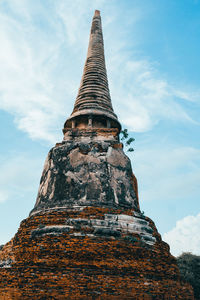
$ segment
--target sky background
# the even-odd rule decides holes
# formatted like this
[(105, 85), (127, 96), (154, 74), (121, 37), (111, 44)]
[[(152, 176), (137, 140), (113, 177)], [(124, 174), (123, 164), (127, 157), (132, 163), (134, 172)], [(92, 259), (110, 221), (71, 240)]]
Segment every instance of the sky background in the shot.
[(154, 221), (164, 240), (170, 244), (172, 254), (179, 255), (185, 250), (200, 255), (200, 97), (200, 1), (196, 0), (84, 0), (0, 0), (0, 167), (0, 244), (6, 243), (14, 236), (22, 219), (26, 218), (34, 205), (45, 158), (50, 148), (62, 139), (62, 130), (65, 120), (71, 114), (79, 86), (86, 56), (91, 23), (95, 8), (101, 11), (107, 71), (113, 107), (124, 128), (128, 128), (130, 135), (136, 139), (133, 146), (135, 151), (129, 154), (134, 172), (138, 180), (141, 210)]

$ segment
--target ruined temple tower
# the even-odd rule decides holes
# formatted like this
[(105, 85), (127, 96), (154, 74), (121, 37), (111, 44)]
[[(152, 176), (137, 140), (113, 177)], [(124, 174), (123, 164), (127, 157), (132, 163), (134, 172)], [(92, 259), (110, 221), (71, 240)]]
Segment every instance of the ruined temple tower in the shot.
[(77, 206), (81, 208), (86, 206), (132, 209), (138, 213), (139, 209), (136, 187), (136, 180), (132, 172), (130, 162), (122, 150), (122, 144), (119, 143), (119, 134), (121, 126), (115, 113), (112, 106), (108, 84), (107, 75), (105, 64), (103, 39), (100, 14), (99, 11), (95, 11), (91, 29), (88, 51), (80, 86), (72, 114), (65, 122), (63, 131), (64, 135), (63, 143), (58, 145), (50, 151), (49, 155), (45, 164), (36, 204), (31, 214), (32, 215), (39, 211), (57, 208), (69, 208)]
[(139, 205), (137, 187), (137, 181), (132, 171), (130, 160), (123, 151), (123, 146), (119, 140), (121, 125), (112, 107), (105, 64), (104, 51), (100, 12), (96, 10), (92, 22), (88, 51), (80, 86), (72, 114), (65, 122), (63, 131), (64, 135), (64, 140), (51, 149), (46, 160), (35, 205), (28, 218), (22, 221), (15, 237), (0, 250), (0, 299), (133, 299), (193, 299), (192, 288), (181, 281), (175, 258), (169, 253), (169, 247), (161, 238), (152, 220), (142, 214)]

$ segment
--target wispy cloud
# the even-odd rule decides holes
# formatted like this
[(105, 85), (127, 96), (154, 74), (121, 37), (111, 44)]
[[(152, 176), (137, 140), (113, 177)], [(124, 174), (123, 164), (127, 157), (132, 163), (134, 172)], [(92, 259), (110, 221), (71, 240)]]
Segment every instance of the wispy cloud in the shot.
[[(87, 47), (91, 19), (94, 9), (103, 7), (104, 16), (103, 20), (107, 51), (107, 63), (109, 71), (109, 79), (114, 106), (124, 124), (132, 130), (137, 131), (145, 131), (150, 129), (162, 119), (172, 119), (178, 121), (193, 121), (192, 117), (188, 114), (186, 110), (176, 98), (189, 99), (193, 97), (185, 91), (174, 88), (157, 72), (155, 64), (143, 59), (135, 59), (126, 50), (126, 46), (129, 40), (129, 35), (136, 33), (128, 31), (128, 22), (126, 28), (121, 29), (121, 34), (113, 35), (118, 25), (119, 9), (111, 1), (109, 4), (102, 0), (90, 1), (59, 1), (46, 3), (39, 1), (14, 1), (4, 1), (0, 2), (1, 14), (0, 41), (1, 45), (0, 58), (1, 67), (0, 78), (0, 108), (5, 110), (14, 115), (18, 128), (28, 133), (31, 138), (47, 140), (53, 142), (62, 137), (58, 133), (58, 129), (71, 112), (79, 84)], [(143, 14), (137, 7), (131, 20), (137, 23), (142, 18)], [(135, 45), (131, 44), (130, 46), (134, 49)]]
[[(28, 132), (31, 138), (37, 138), (55, 142), (55, 126), (58, 122), (59, 117), (63, 118), (63, 106), (64, 101), (56, 90), (57, 77), (51, 73), (58, 61), (58, 54), (62, 43), (57, 27), (51, 30), (53, 26), (44, 9), (40, 11), (41, 16), (32, 20), (32, 14), (34, 14), (34, 10), (26, 4), (21, 11), (20, 9), (15, 9), (17, 5), (15, 1), (11, 3), (8, 1), (6, 5), (9, 9), (10, 13), (5, 12), (1, 12), (0, 44), (2, 45), (0, 53), (0, 62), (2, 67), (0, 74), (0, 108), (9, 112), (15, 116), (15, 120), (18, 128)], [(39, 23), (42, 19), (47, 22), (43, 26)]]
[[(153, 128), (160, 120), (172, 120), (178, 122), (189, 122), (197, 124), (197, 121), (189, 114), (181, 101), (181, 99), (192, 101), (200, 96), (200, 92), (195, 98), (194, 95), (186, 91), (175, 88), (159, 73), (151, 62), (144, 60), (129, 60), (129, 55), (125, 53), (123, 56), (120, 52), (114, 56), (113, 56), (109, 63), (112, 71), (111, 80), (111, 88), (113, 99), (115, 99), (120, 118), (125, 126), (129, 128), (130, 130), (138, 132), (147, 131)], [(123, 100), (123, 106), (122, 103), (122, 98)]]
[(164, 234), (163, 238), (170, 246), (172, 254), (176, 256), (180, 255), (183, 252), (192, 252), (193, 254), (200, 255), (200, 237), (199, 233), (200, 223), (200, 213), (195, 216), (187, 216), (184, 218), (176, 222), (176, 226), (171, 230), (168, 232)]

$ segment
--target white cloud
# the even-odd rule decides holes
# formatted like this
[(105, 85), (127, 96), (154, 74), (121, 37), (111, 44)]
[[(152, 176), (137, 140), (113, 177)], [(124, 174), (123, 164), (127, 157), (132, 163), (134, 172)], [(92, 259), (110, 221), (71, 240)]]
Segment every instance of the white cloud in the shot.
[(199, 232), (200, 228), (200, 213), (195, 216), (187, 216), (184, 218), (176, 222), (176, 224), (175, 228), (164, 234), (163, 238), (170, 246), (171, 251), (173, 255), (177, 256), (181, 254), (183, 252), (192, 252), (193, 254), (200, 255), (200, 236)]
[[(178, 89), (171, 86), (167, 80), (157, 72), (155, 64), (146, 60), (130, 57), (130, 53), (125, 50), (127, 46), (133, 50), (137, 48), (137, 36), (135, 32), (130, 33), (129, 24), (134, 22), (134, 28), (143, 17), (145, 12), (136, 6), (132, 7), (130, 18), (123, 14), (115, 2), (100, 0), (93, 1), (85, 0), (66, 1), (62, 0), (53, 2), (47, 5), (40, 1), (23, 1), (9, 0), (0, 2), (1, 13), (0, 40), (1, 47), (0, 56), (1, 69), (0, 74), (0, 108), (5, 110), (14, 115), (16, 124), (18, 128), (28, 133), (31, 138), (47, 140), (52, 143), (61, 138), (61, 130), (59, 135), (57, 130), (70, 114), (74, 103), (80, 80), (87, 48), (91, 19), (94, 9), (103, 9), (103, 24), (107, 57), (106, 57), (109, 73), (109, 79), (114, 107), (123, 123), (131, 130), (138, 131), (145, 131), (149, 130), (162, 119), (167, 119), (179, 121), (193, 121), (178, 99), (182, 98), (186, 100), (194, 99), (194, 95), (187, 92), (183, 89)], [(135, 38), (133, 43), (133, 38), (129, 39), (130, 35)]]
[[(54, 142), (56, 141), (54, 130), (59, 121), (59, 118), (63, 118), (63, 105), (64, 99), (61, 99), (55, 87), (57, 82), (55, 76), (52, 75), (52, 69), (58, 61), (57, 55), (59, 51), (61, 42), (57, 33), (53, 31), (48, 35), (51, 25), (50, 18), (47, 20), (45, 12), (41, 10), (40, 12), (46, 23), (44, 27), (35, 25), (36, 20), (31, 20), (31, 8), (27, 7), (27, 2), (20, 14), (19, 10), (14, 10), (18, 4), (12, 2), (10, 9), (12, 13), (8, 14), (1, 12), (0, 43), (1, 43), (0, 60), (1, 65), (0, 80), (0, 108), (5, 110), (14, 115), (17, 126), (21, 129), (29, 133), (31, 138), (38, 138)], [(26, 14), (22, 13), (26, 9)], [(30, 17), (26, 19), (25, 15)], [(11, 14), (15, 12), (14, 16)]]
[(116, 101), (114, 106), (118, 109), (120, 118), (123, 124), (131, 130), (137, 132), (146, 131), (152, 129), (155, 124), (164, 119), (182, 122), (188, 122), (196, 123), (187, 112), (184, 106), (180, 101), (180, 99), (189, 100), (194, 100), (194, 95), (184, 91), (176, 89), (165, 79), (158, 72), (152, 65), (150, 62), (142, 60), (129, 60), (129, 56), (128, 54), (119, 52), (119, 53), (112, 57), (109, 62), (109, 66), (112, 71), (111, 78), (111, 90), (113, 98)]

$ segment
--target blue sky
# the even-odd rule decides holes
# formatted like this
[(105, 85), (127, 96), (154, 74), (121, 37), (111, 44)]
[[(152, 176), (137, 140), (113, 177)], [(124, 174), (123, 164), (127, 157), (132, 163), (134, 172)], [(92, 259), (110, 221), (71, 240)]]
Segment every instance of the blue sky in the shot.
[(200, 97), (200, 1), (196, 0), (141, 0), (94, 0), (46, 0), (0, 0), (0, 7), (0, 126), (0, 161), (1, 165), (0, 182), (0, 244), (7, 242), (16, 232), (21, 220), (27, 217), (34, 205), (45, 158), (50, 148), (57, 142), (62, 141), (62, 126), (72, 110), (79, 86), (85, 60), (92, 17), (95, 9), (100, 9), (102, 18), (106, 61), (110, 90), (114, 108), (124, 128), (128, 128), (130, 133), (136, 140), (134, 144), (134, 153), (129, 155), (132, 162), (133, 171), (138, 179), (141, 210), (154, 221), (163, 238), (170, 244), (172, 253), (177, 255), (186, 250), (200, 255), (200, 239), (199, 235), (200, 221)]

